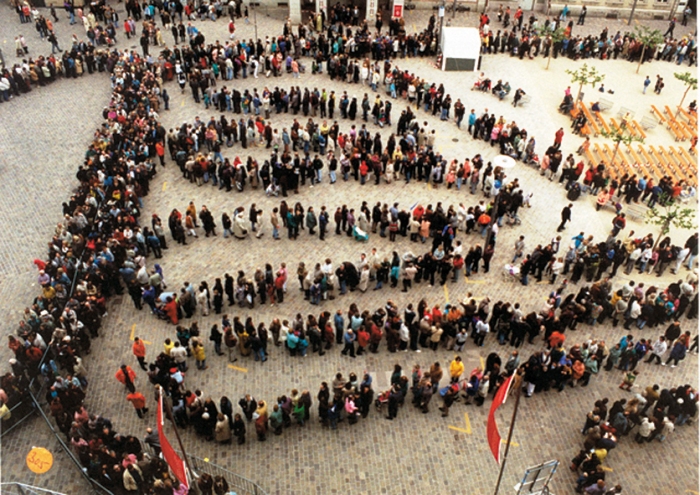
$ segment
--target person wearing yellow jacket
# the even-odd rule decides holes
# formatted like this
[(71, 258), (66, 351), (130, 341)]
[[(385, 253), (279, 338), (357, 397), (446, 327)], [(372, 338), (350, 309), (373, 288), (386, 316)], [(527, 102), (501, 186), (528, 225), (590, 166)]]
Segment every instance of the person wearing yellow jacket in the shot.
[(456, 356), (450, 365), (449, 370), (450, 375), (451, 379), (451, 383), (455, 383), (458, 382), (461, 376), (464, 371), (464, 365), (460, 356)]
[(196, 361), (197, 368), (200, 370), (205, 370), (209, 368), (206, 364), (206, 356), (204, 348), (202, 344), (197, 342), (193, 343), (192, 351)]

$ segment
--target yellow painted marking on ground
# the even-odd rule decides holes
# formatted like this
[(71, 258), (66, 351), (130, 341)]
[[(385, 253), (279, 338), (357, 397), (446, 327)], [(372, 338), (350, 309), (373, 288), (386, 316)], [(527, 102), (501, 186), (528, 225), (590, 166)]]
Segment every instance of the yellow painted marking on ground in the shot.
[(449, 429), (460, 432), (461, 433), (469, 433), (464, 429), (460, 428), (450, 425), (448, 425), (448, 429)]
[(167, 181), (165, 181), (162, 186), (162, 191), (165, 191), (167, 186)]
[(247, 368), (244, 368), (236, 366), (230, 364), (229, 363), (228, 368), (232, 369), (246, 373), (248, 372)]
[(445, 300), (448, 304), (449, 302), (449, 292), (447, 286), (448, 285), (444, 285), (443, 287), (444, 291)]
[[(602, 469), (605, 471), (610, 472), (614, 471), (612, 470), (614, 469), (606, 466), (602, 466)], [(696, 491), (695, 493), (697, 493)]]
[(698, 495), (700, 495), (699, 491), (689, 490), (690, 489), (686, 490), (686, 493), (692, 493)]
[[(135, 334), (136, 324), (133, 324), (131, 328), (130, 337), (130, 341), (133, 341), (135, 337)], [(152, 342), (145, 340), (141, 339), (142, 342), (146, 345), (152, 345)]]
[(483, 280), (476, 280), (472, 281), (465, 277), (466, 278), (465, 283), (470, 284), (483, 284), (487, 282)]
[[(519, 447), (519, 444), (516, 442), (511, 442), (510, 445), (514, 447)], [(507, 444), (507, 441), (505, 439), (501, 439), (501, 443), (503, 444)]]
[(456, 426), (449, 425), (448, 428), (451, 430), (457, 431), (461, 433), (466, 433), (467, 435), (471, 435), (472, 433), (472, 426), (470, 422), (469, 421), (469, 415), (466, 413), (464, 413), (464, 428), (459, 428)]
[(470, 434), (472, 433), (470, 421), (467, 413), (464, 414), (465, 420), (465, 428), (468, 432), (468, 434)]
[(456, 427), (456, 426), (449, 425), (448, 428), (452, 430), (467, 434), (472, 434), (472, 431), (469, 419), (467, 413), (464, 414), (465, 418), (465, 428)]
[(480, 360), (480, 367), (483, 371), (485, 369), (485, 365), (484, 358), (480, 356), (479, 358)]
[(546, 281), (542, 281), (536, 282), (536, 285), (549, 284), (549, 282), (545, 280)]
[(184, 98), (182, 102), (181, 101), (181, 106), (184, 107), (185, 105), (185, 103)]

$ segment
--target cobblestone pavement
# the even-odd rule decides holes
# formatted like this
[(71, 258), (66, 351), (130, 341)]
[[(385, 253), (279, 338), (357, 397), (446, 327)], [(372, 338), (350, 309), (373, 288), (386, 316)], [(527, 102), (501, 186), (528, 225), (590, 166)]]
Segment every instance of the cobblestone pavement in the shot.
[[(222, 447), (197, 439), (189, 430), (182, 435), (187, 450), (260, 483), (269, 493), (454, 493), (483, 494), (492, 491), (498, 471), (485, 442), (486, 409), (456, 403), (449, 418), (439, 418), (435, 400), (426, 416), (406, 406), (395, 423), (387, 423), (375, 412), (353, 428), (343, 423), (337, 431), (322, 430), (313, 420), (307, 427), (287, 429), (282, 437), (270, 436), (264, 444), (255, 441), (251, 431), (244, 447)], [(76, 81), (62, 81), (0, 106), (0, 145), (2, 206), (11, 234), (0, 239), (1, 313), (8, 322), (7, 332), (36, 291), (32, 259), (44, 255), (43, 247), (60, 217), (60, 206), (74, 185), (74, 174), (110, 91), (104, 76), (86, 76)], [(253, 312), (231, 307), (230, 315), (252, 316), (256, 322), (319, 311), (301, 298), (294, 273), (298, 262), (314, 263), (329, 257), (336, 263), (359, 260), (359, 253), (375, 247), (382, 253), (423, 250), (400, 236), (395, 246), (374, 234), (365, 246), (331, 233), (323, 244), (303, 231), (298, 241), (272, 241), (267, 221), (263, 238), (240, 241), (219, 237), (190, 239), (187, 246), (172, 245), (161, 262), (171, 289), (188, 280), (195, 284), (241, 270), (249, 274), (265, 263), (287, 262), (290, 272), (289, 292), (282, 306), (256, 308)], [(240, 359), (234, 370), (207, 345), (209, 369), (200, 373), (192, 366), (186, 384), (217, 400), (223, 394), (235, 401), (247, 391), (270, 402), (292, 388), (316, 390), (322, 380), (330, 381), (336, 372), (372, 372), (376, 391), (386, 390), (393, 365), (399, 362), (407, 373), (416, 362), (425, 367), (438, 360), (446, 368), (454, 354), (443, 350), (412, 355), (386, 352), (350, 360), (334, 349), (324, 357), (290, 358), (275, 347), (267, 364)], [(406, 294), (392, 288), (353, 294), (323, 303), (323, 310), (347, 309), (351, 302), (372, 310), (391, 298), (401, 307), (423, 297), (431, 304), (460, 301), (469, 291), (475, 296), (521, 303), (526, 310), (538, 309), (551, 289), (548, 284), (525, 286), (501, 278), (501, 267), (508, 261), (514, 239), (524, 233), (529, 249), (552, 238), (562, 206), (567, 202), (563, 189), (545, 180), (520, 163), (508, 176), (518, 177), (525, 190), (534, 193), (532, 208), (522, 211), (522, 226), (502, 228), (491, 270), (443, 288), (421, 286)], [(627, 394), (617, 389), (620, 374), (601, 372), (589, 387), (523, 399), (504, 480), (504, 493), (516, 482), (526, 466), (554, 458), (563, 462), (555, 478), (554, 493), (572, 493), (573, 475), (565, 468), (581, 444), (578, 427), (596, 399), (606, 396), (614, 400)], [(427, 59), (400, 60), (397, 65), (430, 80), (444, 82), (447, 92), (479, 111), (486, 107), (528, 129), (542, 152), (560, 125), (568, 129), (569, 121), (555, 111), (564, 89), (570, 81), (564, 70), (579, 64), (565, 59), (553, 60), (550, 69), (544, 72), (545, 60), (521, 61), (502, 55), (484, 58), (482, 69), (494, 79), (505, 78), (533, 95), (529, 105), (516, 109), (487, 95), (468, 92), (476, 75), (437, 72)], [(91, 376), (87, 408), (111, 416), (118, 431), (140, 434), (155, 421), (151, 412), (145, 421), (138, 420), (112, 377), (120, 362), (133, 363), (129, 342), (131, 332), (149, 341), (148, 358), (154, 358), (166, 337), (174, 337), (174, 330), (144, 311), (136, 312), (129, 300), (113, 299), (101, 339), (86, 360)], [(626, 437), (608, 457), (609, 479), (631, 493), (681, 493), (698, 488), (697, 426), (682, 427), (664, 443), (639, 446)], [(358, 210), (362, 201), (397, 202), (406, 209), (415, 203), (472, 204), (480, 197), (419, 184), (365, 185), (340, 181), (330, 187), (325, 173), (323, 184), (290, 196), (288, 201), (332, 209), (343, 203)], [(265, 197), (260, 190), (226, 193), (208, 185), (198, 187), (184, 180), (173, 162), (159, 172), (145, 201), (144, 216), (157, 211), (163, 218), (173, 207), (183, 210), (191, 199), (212, 209), (219, 225), (221, 212), (255, 203), (267, 213), (279, 202)], [(635, 75), (636, 65), (620, 61), (596, 62), (618, 104), (635, 110), (639, 119), (652, 103), (672, 106), (680, 99), (681, 86), (673, 78), (674, 65), (659, 62)], [(71, 493), (81, 493), (78, 480), (64, 456), (57, 454), (58, 465), (44, 477), (33, 478), (22, 462), (31, 445), (42, 443), (57, 452), (41, 423), (34, 420), (2, 443), (2, 479), (17, 479)], [(438, 134), (437, 147), (448, 159), (470, 157), (479, 151), (489, 160), (497, 150), (475, 142), (452, 124), (424, 116)], [(307, 73), (294, 82), (290, 77), (237, 81), (240, 88), (311, 86), (362, 97), (369, 88), (345, 85)], [(574, 204), (573, 221), (565, 233), (571, 236), (582, 230), (599, 238), (606, 236), (613, 214), (594, 211), (592, 198), (582, 198)], [(691, 354), (676, 370), (641, 364), (640, 385), (697, 383), (697, 357)], [(195, 105), (188, 91), (183, 95), (170, 83), (171, 110), (160, 115), (167, 129), (199, 115), (204, 121), (219, 114)], [(583, 326), (568, 334), (569, 344), (593, 337), (615, 342), (625, 331), (604, 325), (594, 328)], [(259, 11), (258, 35), (278, 34), (281, 30), (282, 10)], [(468, 346), (462, 355), (469, 371), (492, 351), (507, 352), (490, 339), (483, 349)], [(668, 83), (661, 97), (640, 94), (645, 74), (661, 74)], [(254, 156), (260, 163), (267, 157), (264, 148), (242, 150), (236, 147), (222, 151), (227, 158)], [(209, 39), (227, 39), (225, 23), (197, 23)], [(407, 15), (408, 27), (420, 31), (430, 13), (419, 11)], [(670, 144), (670, 137), (665, 129), (650, 130), (648, 144)], [(513, 403), (509, 401), (498, 415), (502, 433), (506, 431)], [(4, 15), (0, 19), (2, 33), (13, 33), (20, 24)], [(595, 32), (615, 22), (592, 18), (583, 29)], [(217, 316), (194, 316), (205, 336)], [(29, 37), (31, 53), (47, 50), (33, 30)], [(62, 47), (72, 33), (63, 18), (58, 26)], [(273, 127), (290, 126), (292, 115), (272, 116)], [(253, 37), (253, 25), (239, 23), (237, 37)], [(563, 151), (574, 152), (580, 140), (567, 134)], [(646, 284), (667, 284), (673, 278), (669, 275), (659, 280), (641, 275)], [(474, 15), (459, 14), (453, 24), (474, 23)], [(11, 175), (18, 164), (33, 167), (32, 173)], [(656, 230), (637, 221), (628, 226), (638, 232)], [(520, 349), (523, 357), (540, 348), (540, 342)], [(139, 371), (140, 390), (148, 391), (146, 375)], [(635, 331), (638, 337), (654, 337), (658, 330)], [(671, 232), (675, 242), (683, 242), (688, 232)], [(467, 245), (481, 241), (480, 237), (458, 236)], [(695, 321), (683, 321), (684, 329), (695, 329)], [(6, 59), (12, 62), (12, 46), (4, 50)], [(369, 128), (388, 138), (388, 129)], [(395, 101), (394, 121), (403, 106)], [(616, 285), (629, 281), (627, 277), (617, 276)], [(0, 352), (4, 363), (9, 356), (5, 347)], [(673, 479), (657, 475), (674, 472)], [(341, 131), (350, 125), (340, 120)], [(453, 426), (472, 433), (447, 428)]]

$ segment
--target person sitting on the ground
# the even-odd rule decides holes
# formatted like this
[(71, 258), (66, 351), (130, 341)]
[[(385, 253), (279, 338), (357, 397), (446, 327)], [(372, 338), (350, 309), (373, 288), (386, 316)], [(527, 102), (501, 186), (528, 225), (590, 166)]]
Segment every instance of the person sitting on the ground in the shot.
[(491, 90), (492, 94), (496, 95), (500, 94), (500, 93), (504, 86), (502, 82), (503, 81), (499, 79), (497, 83)]
[(499, 99), (501, 100), (510, 93), (511, 88), (508, 82), (506, 82), (502, 87), (498, 94)]

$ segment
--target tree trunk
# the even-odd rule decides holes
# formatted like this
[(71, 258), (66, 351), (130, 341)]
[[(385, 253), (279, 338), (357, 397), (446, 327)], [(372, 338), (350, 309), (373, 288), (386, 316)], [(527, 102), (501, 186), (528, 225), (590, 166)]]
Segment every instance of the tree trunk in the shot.
[(581, 94), (583, 86), (584, 83), (582, 82), (581, 81), (578, 92), (576, 99), (574, 103), (576, 104), (579, 101)]
[(656, 248), (663, 236), (667, 235), (669, 231), (670, 227), (670, 223), (668, 220), (662, 227), (662, 228), (659, 235), (655, 241), (654, 246), (653, 244), (652, 250), (656, 250)]
[(641, 56), (636, 72), (638, 75), (642, 62), (643, 62), (646, 49), (646, 45), (643, 45), (643, 48)]
[(615, 165), (614, 164), (615, 159), (618, 152), (621, 141), (617, 141), (617, 143), (614, 149), (614, 151), (611, 160), (611, 164)]
[(545, 70), (548, 70), (551, 61), (553, 48), (553, 43), (550, 49), (547, 64)]
[(674, 118), (677, 118), (680, 113), (681, 108), (687, 94), (691, 88), (691, 85), (688, 85), (686, 91), (685, 91), (681, 100), (679, 104), (676, 112)]

